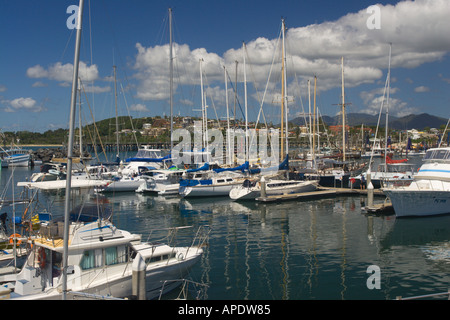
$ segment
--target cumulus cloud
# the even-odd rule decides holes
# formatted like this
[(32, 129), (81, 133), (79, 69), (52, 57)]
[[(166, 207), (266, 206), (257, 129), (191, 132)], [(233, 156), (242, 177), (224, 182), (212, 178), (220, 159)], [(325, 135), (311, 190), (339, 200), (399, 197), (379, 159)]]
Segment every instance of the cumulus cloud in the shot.
[(44, 110), (46, 109), (41, 106), (37, 105), (36, 100), (33, 100), (35, 99), (29, 97), (25, 98), (21, 97), (22, 98), (17, 98), (11, 101), (4, 101), (2, 102), (8, 104), (8, 106), (3, 110), (6, 112), (15, 112), (21, 110), (23, 110), (33, 112), (37, 112), (46, 111)]
[(134, 104), (130, 106), (130, 110), (134, 111), (145, 112), (149, 111), (145, 105), (141, 104)]
[(430, 88), (425, 86), (420, 86), (418, 87), (417, 87), (413, 90), (417, 93), (421, 93), (428, 92), (430, 91)]
[[(39, 65), (36, 65), (27, 69), (26, 75), (30, 78), (45, 78), (51, 80), (53, 80), (70, 83), (72, 82), (73, 72), (73, 64), (69, 63), (63, 64), (61, 62), (57, 62), (47, 68), (47, 69)], [(99, 74), (98, 70), (97, 65), (92, 65), (88, 66), (85, 62), (80, 61), (79, 68), (79, 75), (83, 81), (94, 81), (99, 78)]]
[[(450, 11), (450, 0), (417, 0), (415, 1), (402, 1), (394, 5), (377, 5), (380, 9), (380, 29), (368, 29), (367, 22), (371, 14), (365, 8), (357, 12), (350, 13), (334, 21), (330, 21), (298, 27), (287, 22), (288, 29), (286, 34), (287, 52), (287, 67), (289, 78), (289, 94), (294, 95), (293, 75), (300, 83), (301, 94), (306, 95), (306, 80), (318, 76), (318, 91), (323, 92), (341, 86), (341, 57), (344, 57), (345, 87), (357, 87), (364, 84), (384, 83), (384, 75), (387, 71), (389, 55), (389, 43), (392, 43), (391, 68), (414, 68), (429, 62), (441, 60), (450, 50), (450, 20), (447, 16)], [(187, 45), (174, 43), (174, 64), (183, 72), (175, 74), (175, 90), (182, 84), (200, 84), (199, 63), (201, 59), (207, 85), (211, 87), (208, 92), (223, 104), (224, 98), (224, 83), (223, 66), (225, 66), (234, 82), (234, 71), (238, 60), (238, 81), (243, 82), (243, 61), (244, 53), (242, 47), (228, 49), (222, 57), (203, 48), (192, 49)], [(279, 94), (279, 84), (281, 80), (281, 69), (280, 40), (259, 37), (245, 44), (245, 51), (249, 88), (256, 87), (260, 93), (267, 89), (266, 102), (275, 101)], [(136, 96), (143, 100), (161, 100), (169, 98), (169, 45), (146, 47), (137, 42), (136, 47), (137, 52), (134, 65), (135, 77), (138, 81)], [(364, 105), (361, 111), (379, 112), (380, 92), (376, 88), (376, 92), (366, 91), (361, 93)], [(415, 111), (406, 103), (393, 96), (390, 101), (398, 115)], [(417, 87), (416, 91), (424, 92), (426, 87)], [(271, 69), (273, 74), (269, 80)]]

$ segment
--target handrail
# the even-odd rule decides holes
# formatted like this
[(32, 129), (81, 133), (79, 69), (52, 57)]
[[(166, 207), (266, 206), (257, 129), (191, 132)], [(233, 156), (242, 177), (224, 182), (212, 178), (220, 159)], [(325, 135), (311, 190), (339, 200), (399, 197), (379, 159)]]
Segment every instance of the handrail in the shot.
[(450, 289), (446, 292), (431, 294), (416, 296), (412, 297), (404, 298), (402, 296), (398, 296), (397, 295), (396, 300), (412, 300), (435, 297), (448, 295), (448, 300), (450, 300)]

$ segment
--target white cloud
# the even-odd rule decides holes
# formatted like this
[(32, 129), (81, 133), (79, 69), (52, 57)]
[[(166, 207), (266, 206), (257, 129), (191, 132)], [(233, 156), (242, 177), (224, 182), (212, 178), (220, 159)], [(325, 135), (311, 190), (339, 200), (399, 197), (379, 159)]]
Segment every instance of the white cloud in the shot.
[(29, 97), (25, 98), (21, 97), (22, 98), (17, 98), (11, 101), (3, 101), (5, 104), (5, 102), (10, 105), (3, 110), (6, 112), (15, 112), (20, 110), (24, 110), (34, 112), (39, 112), (47, 110), (41, 106), (37, 105), (36, 104), (36, 100), (33, 100), (35, 99)]
[[(287, 70), (292, 82), (293, 75), (297, 76), (302, 92), (293, 92), (294, 85), (289, 84), (289, 95), (306, 95), (306, 80), (318, 76), (318, 92), (323, 92), (341, 86), (341, 57), (344, 57), (345, 87), (357, 87), (363, 84), (384, 83), (384, 75), (388, 67), (389, 43), (392, 43), (392, 71), (396, 68), (414, 68), (429, 62), (441, 60), (450, 50), (450, 43), (449, 39), (450, 21), (447, 16), (450, 11), (450, 0), (417, 0), (400, 2), (394, 5), (379, 5), (381, 21), (380, 29), (371, 30), (366, 26), (370, 15), (365, 8), (357, 12), (347, 14), (336, 20), (299, 27), (290, 25), (291, 21), (287, 20)], [(235, 61), (238, 61), (238, 80), (241, 87), (243, 79), (243, 48), (230, 49), (220, 56), (203, 48), (192, 49), (186, 44), (174, 44), (174, 65), (183, 72), (175, 72), (175, 91), (179, 85), (200, 83), (199, 60), (204, 59), (203, 68), (206, 75), (205, 86), (210, 86), (215, 98), (224, 105), (224, 85), (223, 64), (227, 69), (234, 82)], [(280, 40), (259, 37), (246, 44), (247, 81), (249, 90), (256, 86), (260, 98), (267, 84), (266, 103), (271, 103), (279, 93), (281, 62)], [(169, 45), (149, 47), (136, 43), (137, 53), (134, 66), (136, 72), (134, 76), (138, 80), (137, 97), (144, 100), (161, 100), (169, 98)], [(366, 110), (378, 113), (379, 106), (376, 95), (369, 99), (370, 92), (363, 92)], [(390, 102), (398, 108), (394, 112), (400, 113), (413, 111), (404, 101), (396, 100), (394, 96)], [(267, 80), (272, 66), (271, 82)]]
[(5, 92), (7, 89), (7, 87), (3, 85), (0, 84), (0, 92)]
[(147, 112), (149, 111), (145, 105), (141, 104), (134, 104), (130, 106), (130, 110), (135, 111), (143, 112)]
[(45, 87), (49, 86), (47, 84), (40, 81), (38, 81), (34, 83), (33, 82), (32, 87)]
[[(61, 62), (57, 62), (46, 69), (42, 66), (38, 65), (28, 68), (26, 73), (29, 78), (47, 78), (47, 79), (65, 82), (71, 83), (73, 75), (73, 64), (69, 63), (63, 64)], [(99, 75), (97, 65), (87, 66), (85, 62), (80, 61), (79, 68), (79, 77), (84, 81), (94, 81), (98, 79)]]
[(418, 86), (420, 87), (416, 87), (414, 90), (415, 92), (420, 93), (429, 92), (430, 90), (430, 88), (425, 86)]

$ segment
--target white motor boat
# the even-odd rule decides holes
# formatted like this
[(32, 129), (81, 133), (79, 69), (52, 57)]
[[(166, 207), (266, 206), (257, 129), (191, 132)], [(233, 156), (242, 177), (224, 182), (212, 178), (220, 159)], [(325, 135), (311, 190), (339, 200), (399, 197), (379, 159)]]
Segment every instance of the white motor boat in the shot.
[(120, 171), (121, 174), (126, 175), (133, 175), (139, 173), (139, 167), (147, 166), (148, 167), (152, 167), (155, 169), (159, 169), (163, 167), (163, 162), (170, 159), (170, 155), (165, 157), (162, 156), (162, 151), (159, 149), (153, 149), (148, 146), (142, 146), (134, 157), (126, 159), (124, 166)]
[[(379, 165), (377, 171), (371, 172), (371, 183), (375, 189), (379, 189), (385, 187), (396, 186), (394, 187), (403, 186), (408, 186), (413, 180), (415, 173), (415, 165), (406, 163), (387, 163), (387, 165), (383, 163)], [(350, 178), (349, 186), (355, 188), (360, 188), (361, 176), (364, 176), (366, 183), (367, 181), (367, 171), (357, 176)]]
[[(90, 294), (108, 296), (119, 298), (129, 297), (133, 294), (132, 281), (133, 273), (136, 272), (135, 263), (140, 262), (144, 278), (146, 299), (151, 299), (159, 297), (165, 281), (180, 279), (187, 275), (192, 267), (198, 262), (203, 252), (201, 247), (207, 239), (207, 233), (198, 232), (190, 247), (173, 247), (166, 244), (141, 242), (141, 236), (118, 228), (109, 221), (108, 217), (97, 217), (98, 208), (96, 204), (91, 213), (80, 213), (75, 209), (71, 215), (69, 245), (68, 249), (67, 290), (72, 293), (76, 292)], [(40, 232), (32, 241), (32, 248), (20, 273), (0, 276), (0, 289), (3, 298), (29, 300), (42, 300), (61, 299), (62, 278), (63, 242), (62, 236), (64, 223), (60, 221), (41, 225)], [(164, 289), (168, 291), (174, 288), (169, 286)]]
[(418, 172), (413, 178), (411, 184), (405, 187), (399, 187), (383, 188), (382, 190), (391, 201), (397, 217), (416, 216), (429, 216), (450, 213), (450, 147), (434, 148), (427, 150), (424, 158), (423, 163)]
[(2, 163), (2, 167), (27, 167), (30, 165), (31, 155), (27, 150), (19, 148), (10, 148), (12, 149), (5, 150), (1, 152), (2, 160), (1, 165)]
[[(269, 179), (266, 183), (266, 195), (281, 195), (286, 194), (307, 192), (311, 192), (316, 190), (318, 185), (318, 180), (287, 180)], [(232, 200), (244, 200), (255, 199), (261, 196), (261, 181), (255, 181), (245, 180), (244, 183), (238, 186), (234, 187), (230, 190), (229, 195)]]
[(95, 191), (104, 193), (109, 192), (135, 192), (141, 185), (145, 184), (145, 180), (140, 176), (133, 176), (125, 175), (127, 176), (117, 177), (108, 181), (103, 185), (96, 187)]
[(241, 173), (234, 172), (230, 171), (217, 173), (213, 171), (209, 171), (207, 172), (196, 172), (191, 176), (186, 179), (182, 179), (179, 184), (179, 194), (183, 197), (199, 197), (222, 196), (228, 196), (233, 187), (242, 184), (246, 177)]
[(159, 195), (178, 195), (179, 188), (179, 184), (182, 176), (186, 170), (182, 169), (161, 169), (157, 170), (150, 170), (142, 173), (141, 178), (146, 182), (139, 186), (136, 192), (143, 193), (155, 193)]

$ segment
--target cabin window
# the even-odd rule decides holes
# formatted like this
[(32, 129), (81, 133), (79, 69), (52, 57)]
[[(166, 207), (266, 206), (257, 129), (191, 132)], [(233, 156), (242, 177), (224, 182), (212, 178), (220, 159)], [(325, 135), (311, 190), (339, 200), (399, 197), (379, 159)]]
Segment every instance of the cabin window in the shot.
[(103, 266), (102, 265), (102, 249), (97, 249), (93, 250), (88, 250), (84, 252), (80, 264), (81, 269), (86, 270), (95, 268)]
[(218, 178), (217, 183), (222, 183), (226, 181), (223, 179), (219, 179)]
[(120, 263), (124, 263), (128, 261), (127, 257), (127, 251), (125, 246), (120, 246), (118, 247), (113, 247), (105, 248), (105, 265), (114, 265)]
[(153, 256), (152, 257), (145, 260), (145, 261), (147, 264), (150, 263), (162, 261), (170, 259), (175, 257), (175, 252), (171, 252), (173, 253), (163, 255)]
[(127, 246), (123, 245), (116, 247), (110, 247), (103, 249), (88, 250), (84, 252), (80, 263), (80, 267), (85, 270), (101, 267), (105, 264), (106, 265), (113, 265), (128, 262), (128, 253)]

